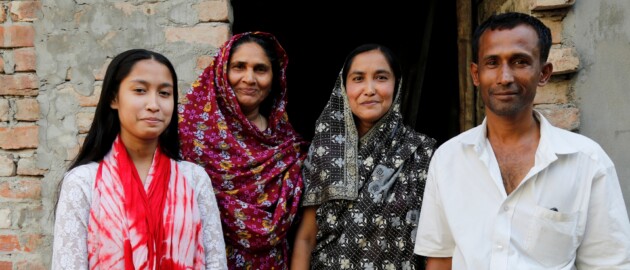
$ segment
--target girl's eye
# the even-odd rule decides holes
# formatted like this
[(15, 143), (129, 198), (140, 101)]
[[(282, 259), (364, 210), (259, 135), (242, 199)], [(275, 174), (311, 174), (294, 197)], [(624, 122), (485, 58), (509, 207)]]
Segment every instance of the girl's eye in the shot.
[(171, 92), (169, 91), (164, 90), (159, 92), (160, 95), (165, 97), (169, 97), (171, 96)]
[(136, 88), (132, 90), (135, 92), (138, 93), (143, 93), (146, 91), (142, 88)]

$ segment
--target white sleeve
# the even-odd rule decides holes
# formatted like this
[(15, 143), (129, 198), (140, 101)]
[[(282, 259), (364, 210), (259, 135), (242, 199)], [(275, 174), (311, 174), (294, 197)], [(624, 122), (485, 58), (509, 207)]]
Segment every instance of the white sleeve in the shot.
[(88, 269), (87, 235), (87, 231), (91, 200), (91, 187), (89, 183), (93, 183), (93, 179), (88, 179), (92, 175), (84, 168), (78, 167), (65, 175), (63, 181), (56, 210), (56, 214), (54, 228), (54, 234), (52, 264), (51, 270), (74, 269)]
[[(614, 166), (610, 160), (609, 165), (608, 165), (597, 174), (593, 180), (590, 195), (586, 224), (583, 238), (577, 252), (576, 265), (578, 269), (630, 269), (630, 225), (618, 178)], [(604, 154), (606, 161), (609, 160)]]
[(449, 228), (441, 201), (438, 183), (438, 175), (436, 161), (438, 153), (432, 158), (429, 168), (426, 185), (423, 198), (415, 244), (414, 253), (428, 257), (452, 257), (454, 252), (455, 244), (454, 240)]
[(206, 172), (200, 166), (194, 166), (193, 178), (195, 176), (197, 199), (200, 211), (203, 230), (203, 241), (206, 265), (206, 269), (227, 269), (227, 262), (225, 245), (220, 218), (220, 214), (210, 179)]

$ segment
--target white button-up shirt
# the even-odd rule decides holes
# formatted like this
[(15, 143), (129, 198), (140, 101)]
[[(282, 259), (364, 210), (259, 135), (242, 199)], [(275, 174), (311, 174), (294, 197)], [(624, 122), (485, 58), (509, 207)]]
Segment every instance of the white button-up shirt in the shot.
[(474, 270), (501, 269), (630, 269), (630, 225), (614, 165), (598, 144), (583, 136), (551, 126), (543, 116), (536, 112), (536, 116), (540, 121), (541, 135), (533, 166), (520, 184), (510, 195), (506, 194), (497, 160), (486, 135), (486, 122), (450, 140), (438, 148), (431, 161), (423, 201), (414, 253), (430, 257), (453, 257), (453, 269), (470, 269)]

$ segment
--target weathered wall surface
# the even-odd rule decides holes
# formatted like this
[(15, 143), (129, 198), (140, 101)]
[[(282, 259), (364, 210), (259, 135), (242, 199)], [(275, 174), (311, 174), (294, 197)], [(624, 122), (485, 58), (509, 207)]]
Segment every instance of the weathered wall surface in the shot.
[(79, 0), (47, 0), (43, 1), (0, 1), (0, 269), (49, 269), (52, 238), (53, 212), (58, 184), (68, 164), (75, 156), (92, 120), (106, 66), (116, 54), (131, 48), (145, 48), (162, 53), (172, 61), (178, 74), (180, 92), (184, 91), (196, 78), (201, 69), (209, 63), (209, 57), (230, 35), (231, 8), (228, 0), (114, 1)]
[(572, 42), (579, 52), (582, 68), (578, 74), (574, 87), (577, 100), (581, 110), (581, 118), (580, 133), (585, 135), (597, 141), (610, 156), (616, 166), (618, 174), (625, 197), (626, 206), (630, 210), (630, 31), (630, 2), (626, 0), (604, 0), (592, 1), (577, 1), (565, 19), (563, 34)]

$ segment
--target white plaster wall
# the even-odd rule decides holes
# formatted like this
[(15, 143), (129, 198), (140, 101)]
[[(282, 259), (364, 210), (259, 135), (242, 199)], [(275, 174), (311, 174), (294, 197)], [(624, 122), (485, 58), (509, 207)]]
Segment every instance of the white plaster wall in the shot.
[(563, 35), (565, 39), (563, 43), (575, 46), (579, 55), (582, 66), (575, 79), (574, 91), (578, 106), (581, 110), (581, 118), (580, 133), (598, 142), (609, 155), (615, 164), (624, 196), (627, 209), (630, 209), (630, 0), (578, 0), (570, 10), (564, 21)]

